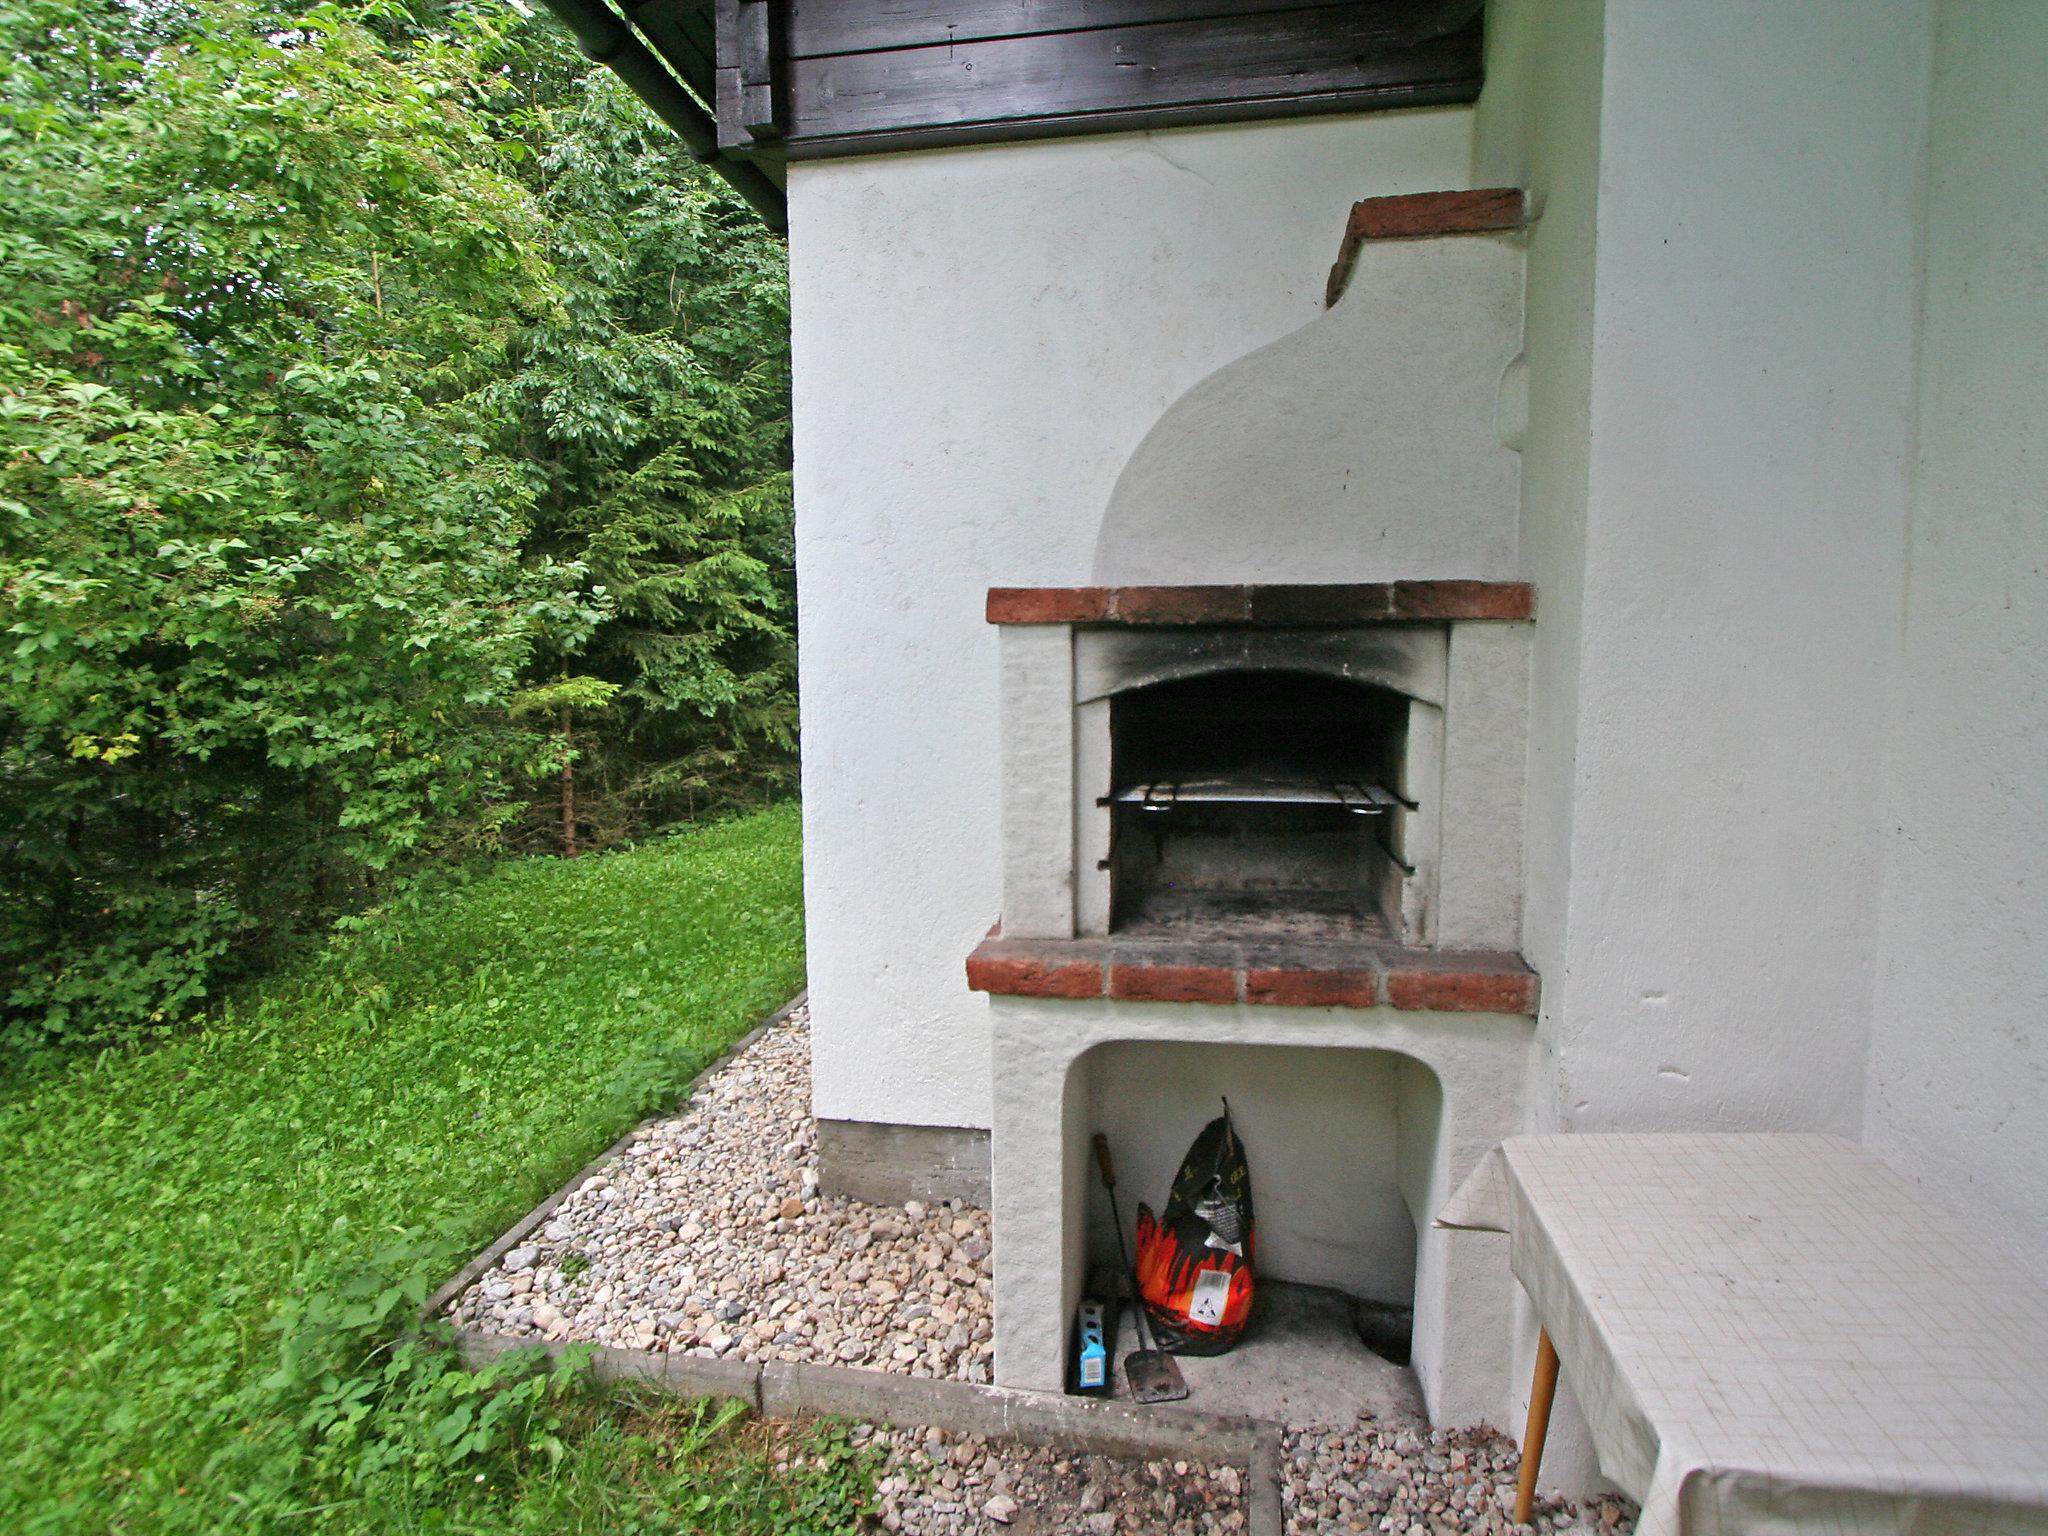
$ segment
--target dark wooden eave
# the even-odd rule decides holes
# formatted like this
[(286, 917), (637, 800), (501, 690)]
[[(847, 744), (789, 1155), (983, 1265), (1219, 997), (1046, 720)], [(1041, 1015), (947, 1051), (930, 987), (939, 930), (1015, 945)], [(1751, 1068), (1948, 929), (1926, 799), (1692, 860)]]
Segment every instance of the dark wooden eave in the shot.
[[(974, 143), (1470, 101), (1481, 89), (1482, 0), (617, 0), (654, 53), (715, 117), (715, 151), (776, 181), (786, 160)], [(607, 0), (547, 0), (554, 7), (604, 5)]]
[(780, 233), (787, 229), (786, 201), (778, 178), (752, 156), (729, 154), (720, 146), (716, 119), (705, 105), (714, 95), (714, 41), (700, 7), (666, 4), (656, 0), (626, 0), (627, 10), (648, 41), (636, 34), (606, 0), (542, 0), (573, 32), (586, 55), (613, 70), (688, 146), (694, 157), (732, 185), (770, 228)]
[(586, 53), (614, 70), (778, 231), (786, 226), (783, 166), (791, 159), (1470, 101), (1481, 87), (1483, 0), (544, 0), (574, 31)]

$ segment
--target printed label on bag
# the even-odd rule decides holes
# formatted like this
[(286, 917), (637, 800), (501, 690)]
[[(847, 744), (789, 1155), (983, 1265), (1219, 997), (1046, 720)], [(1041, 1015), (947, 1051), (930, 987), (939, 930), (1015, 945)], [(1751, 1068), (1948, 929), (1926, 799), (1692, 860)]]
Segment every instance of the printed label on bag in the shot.
[(1230, 1275), (1225, 1270), (1205, 1270), (1198, 1275), (1189, 1307), (1189, 1317), (1192, 1322), (1211, 1327), (1219, 1327), (1222, 1323), (1230, 1285)]

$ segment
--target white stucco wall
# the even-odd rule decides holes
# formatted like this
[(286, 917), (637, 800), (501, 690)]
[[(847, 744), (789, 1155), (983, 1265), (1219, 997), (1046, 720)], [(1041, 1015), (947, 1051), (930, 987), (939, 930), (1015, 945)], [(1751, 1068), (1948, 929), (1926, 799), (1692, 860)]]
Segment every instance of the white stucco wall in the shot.
[[(1586, 491), (1583, 525), (1531, 562), (1580, 563), (1568, 826), (1553, 826), (1561, 764), (1540, 760), (1530, 864), (1532, 923), (1545, 985), (1553, 1121), (1569, 1128), (1859, 1129), (1878, 934), (1889, 656), (1897, 653), (1914, 387), (1918, 193), (1931, 39), (1928, 4), (1821, 0), (1791, 8), (1756, 0), (1638, 0), (1605, 8)], [(1538, 644), (1561, 616), (1539, 582)], [(1561, 935), (1555, 881), (1568, 870)]]
[[(1532, 652), (1523, 949), (1545, 980), (1526, 1116), (1529, 1128), (1857, 1128), (1876, 966), (1885, 815), (1884, 711), (1898, 639), (1913, 398), (1917, 191), (1928, 65), (1928, 6), (1696, 4), (1643, 0), (1551, 6), (1533, 0), (1491, 0), (1487, 88), (1477, 110), (1473, 185), (1525, 184), (1540, 214), (1530, 240), (1524, 310), (1531, 417), (1522, 438), (1521, 572), (1540, 594)], [(1545, 1464), (1546, 1480), (1582, 1488), (1595, 1466), (1566, 1381)], [(1515, 1379), (1526, 1383), (1535, 1325), (1523, 1306)]]
[[(1526, 237), (1523, 368), (1529, 410), (1520, 437), (1519, 573), (1537, 588), (1540, 621), (1531, 631), (1523, 858), (1522, 951), (1544, 979), (1540, 1024), (1525, 1062), (1524, 1126), (1555, 1130), (1558, 1115), (1554, 1039), (1570, 988), (1567, 954), (1585, 557), (1605, 6), (1600, 0), (1557, 6), (1541, 0), (1490, 0), (1487, 21), (1487, 84), (1476, 110), (1472, 186), (1524, 186), (1538, 218)], [(1570, 1380), (1559, 1386), (1544, 1465), (1545, 1485), (1583, 1491), (1598, 1482), (1597, 1460)], [(1515, 1434), (1525, 1425), (1538, 1322), (1517, 1288), (1513, 1336), (1496, 1341), (1506, 1356), (1510, 1399), (1495, 1418)], [(1469, 1262), (1504, 1261), (1496, 1250), (1463, 1255)]]
[[(964, 990), (960, 960), (999, 912), (997, 644), (980, 611), (986, 585), (1087, 582), (1102, 514), (1128, 456), (1170, 403), (1209, 373), (1314, 320), (1345, 206), (1359, 196), (1470, 185), (1528, 185), (1541, 215), (1528, 240), (1524, 311), (1527, 391), (1513, 568), (1539, 591), (1530, 662), (1523, 948), (1544, 979), (1520, 1122), (1531, 1129), (1750, 1128), (1856, 1133), (2048, 1277), (2048, 1065), (2048, 425), (2048, 100), (2029, 76), (2048, 49), (2048, 8), (2026, 0), (1940, 0), (1888, 3), (1491, 0), (1488, 91), (1478, 108), (798, 165), (791, 178), (808, 903), (820, 1115), (970, 1127), (990, 1124), (988, 1002)], [(1179, 1126), (1133, 1149), (1154, 1189), (1185, 1138)], [(1101, 1106), (1067, 1084), (1070, 1142)], [(1078, 1225), (1085, 1181), (1075, 1163), (1060, 1204)], [(1376, 1080), (1356, 1095), (1383, 1109), (1400, 1097)]]
[(1361, 196), (1461, 187), (1470, 163), (1470, 110), (1433, 110), (797, 164), (790, 185), (807, 904), (817, 1112), (826, 1117), (972, 1126), (989, 1124), (987, 1001), (964, 989), (962, 959), (998, 914), (997, 647), (981, 609), (987, 585), (1086, 582), (1098, 524), (1122, 464), (1168, 404), (1212, 370), (1314, 319), (1349, 204)]
[(1946, 0), (1941, 9), (1929, 152), (1919, 443), (1901, 646), (1889, 727), (1891, 777), (1883, 939), (1865, 1116), (1868, 1143), (2048, 1281), (2048, 759), (2048, 153), (2048, 99), (2038, 75), (2048, 51), (2048, 8), (2033, 0)]
[(1551, 1039), (1569, 993), (1565, 938), (1570, 906), (1580, 643), (1583, 606), (1603, 48), (1603, 4), (1597, 0), (1557, 8), (1540, 0), (1491, 0), (1487, 21), (1486, 85), (1476, 109), (1472, 186), (1524, 186), (1538, 216), (1526, 239), (1524, 345), (1529, 411), (1521, 437), (1520, 574), (1536, 588), (1540, 617), (1531, 635), (1521, 950), (1543, 978), (1543, 1019), (1531, 1060), (1531, 1129), (1556, 1130)]
[(1137, 446), (1117, 480), (1098, 533), (1091, 579), (1109, 585), (1233, 583), (1251, 578), (1280, 584), (1434, 578), (1512, 579), (1516, 570), (1518, 460), (1498, 431), (1501, 379), (1521, 346), (1522, 236), (1516, 232), (1446, 239), (1369, 242), (1358, 251), (1341, 301), (1312, 322), (1208, 376), (1169, 407)]

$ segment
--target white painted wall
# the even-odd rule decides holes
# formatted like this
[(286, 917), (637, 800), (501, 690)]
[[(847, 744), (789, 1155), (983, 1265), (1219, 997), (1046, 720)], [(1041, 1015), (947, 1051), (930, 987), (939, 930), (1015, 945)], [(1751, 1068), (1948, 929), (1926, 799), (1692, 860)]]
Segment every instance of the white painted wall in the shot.
[(1515, 574), (1518, 460), (1497, 429), (1501, 379), (1521, 345), (1522, 237), (1506, 233), (1450, 239), (1369, 242), (1359, 249), (1341, 302), (1304, 327), (1220, 369), (1173, 403), (1139, 444), (1117, 480), (1098, 533), (1092, 579), (1106, 585), (1346, 582), (1438, 577), (1506, 580)]
[(1525, 319), (1533, 411), (1523, 450), (1522, 574), (1536, 583), (1524, 949), (1545, 979), (1534, 1126), (1810, 1126), (1856, 1133), (2048, 1278), (2048, 875), (2048, 156), (2048, 99), (2034, 78), (2048, 50), (2048, 9), (2027, 0), (1944, 0), (1937, 6), (1638, 0), (1566, 6), (1491, 0), (1487, 89), (1476, 112), (1473, 184), (1527, 183), (1544, 212), (1531, 237)]
[[(1884, 809), (1884, 707), (1898, 636), (1913, 399), (1917, 181), (1926, 95), (1928, 6), (1631, 0), (1491, 0), (1487, 87), (1477, 110), (1472, 185), (1525, 184), (1541, 215), (1530, 236), (1524, 310), (1531, 418), (1522, 438), (1521, 573), (1539, 592), (1532, 653), (1523, 950), (1543, 977), (1543, 1012), (1530, 1065), (1528, 1128), (1856, 1128), (1873, 996)], [(1567, 1381), (1546, 1460), (1546, 1481), (1584, 1487), (1594, 1463)], [(1535, 1325), (1523, 1307), (1515, 1376), (1526, 1383)]]
[(1593, 287), (1590, 426), (1583, 525), (1533, 561), (1581, 565), (1575, 613), (1560, 616), (1539, 574), (1538, 643), (1562, 616), (1578, 631), (1567, 829), (1542, 825), (1557, 809), (1563, 764), (1540, 754), (1530, 904), (1546, 994), (1545, 1040), (1556, 1055), (1548, 1120), (1576, 1130), (1700, 1127), (1858, 1131), (1878, 944), (1889, 656), (1898, 646), (1918, 289), (1917, 199), (1931, 43), (1929, 4), (1823, 0), (1791, 7), (1760, 0), (1617, 0), (1606, 7)]
[[(2048, 1011), (2048, 426), (2048, 100), (2028, 76), (2048, 48), (2048, 10), (2030, 0), (1939, 0), (1903, 1), (1767, 0), (1492, 0), (1487, 93), (1478, 108), (805, 164), (791, 174), (808, 896), (820, 1114), (919, 1123), (988, 1125), (988, 1003), (964, 990), (959, 963), (999, 907), (996, 639), (980, 618), (987, 584), (1084, 582), (1116, 474), (1163, 409), (1208, 373), (1314, 319), (1345, 206), (1360, 195), (1472, 185), (1527, 184), (1541, 209), (1528, 249), (1518, 569), (1539, 591), (1531, 667), (1524, 948), (1545, 981), (1524, 1123), (1532, 1128), (1789, 1128), (1857, 1132), (2048, 1275), (2048, 1083), (2039, 1043)], [(1079, 1222), (1080, 1168), (1062, 1165), (1062, 1209)]]
[(817, 1112), (827, 1117), (973, 1126), (989, 1124), (987, 1001), (965, 990), (961, 963), (999, 908), (996, 637), (981, 618), (988, 584), (1083, 583), (1117, 471), (1166, 406), (1210, 371), (1314, 319), (1349, 204), (1362, 196), (1460, 187), (1470, 163), (1470, 110), (1433, 110), (817, 162), (791, 167), (790, 192), (807, 903)]
[(1552, 1041), (1572, 986), (1565, 954), (1571, 891), (1571, 839), (1576, 791), (1576, 738), (1584, 582), (1604, 26), (1602, 0), (1555, 6), (1543, 0), (1490, 0), (1487, 18), (1486, 85), (1476, 109), (1472, 186), (1524, 186), (1538, 216), (1526, 239), (1524, 349), (1530, 411), (1521, 438), (1520, 574), (1535, 586), (1540, 620), (1532, 629), (1521, 948), (1543, 980), (1543, 1019), (1531, 1060), (1530, 1129), (1556, 1129)]
[(1905, 592), (1904, 633), (1889, 721), (1891, 784), (1883, 936), (1864, 1131), (1871, 1146), (2048, 1281), (2048, 722), (2048, 152), (2048, 98), (2038, 74), (2048, 55), (2048, 8), (2033, 0), (1944, 0), (1940, 11), (1927, 189), (1919, 444)]
[[(1558, 6), (1542, 0), (1488, 0), (1486, 87), (1476, 109), (1472, 186), (1524, 186), (1537, 217), (1526, 238), (1523, 365), (1529, 412), (1521, 434), (1520, 574), (1535, 585), (1540, 622), (1532, 627), (1523, 856), (1522, 951), (1543, 978), (1540, 1024), (1525, 1063), (1524, 1122), (1529, 1129), (1556, 1129), (1557, 1097), (1554, 1040), (1572, 986), (1567, 957), (1584, 587), (1605, 4), (1600, 0)], [(1589, 1432), (1568, 1379), (1559, 1388), (1544, 1466), (1546, 1485), (1582, 1491), (1599, 1480)], [(1525, 1296), (1516, 1291), (1514, 1338), (1497, 1341), (1508, 1360), (1509, 1401), (1494, 1417), (1514, 1433), (1525, 1423), (1537, 1325)], [(1464, 1262), (1502, 1264), (1505, 1254), (1460, 1238), (1453, 1248)]]

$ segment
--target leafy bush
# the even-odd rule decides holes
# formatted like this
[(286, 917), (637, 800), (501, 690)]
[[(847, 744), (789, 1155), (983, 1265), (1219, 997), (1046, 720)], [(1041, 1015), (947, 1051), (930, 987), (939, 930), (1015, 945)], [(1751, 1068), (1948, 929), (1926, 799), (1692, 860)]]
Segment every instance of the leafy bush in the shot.
[(541, 1349), (518, 1353), (471, 1372), (452, 1355), (445, 1325), (414, 1331), (409, 1325), (438, 1278), (459, 1262), (452, 1244), (421, 1240), (408, 1232), (363, 1260), (324, 1255), (302, 1272), (297, 1290), (286, 1298), (274, 1325), (282, 1340), (279, 1367), (245, 1394), (251, 1414), (293, 1414), (305, 1440), (298, 1481), (333, 1498), (386, 1494), (394, 1482), (402, 1496), (436, 1493), (462, 1471), (514, 1479), (523, 1461), (539, 1456), (552, 1465), (562, 1458), (568, 1409), (587, 1394), (588, 1346), (572, 1349), (555, 1365)]
[(573, 646), (600, 614), (576, 564), (537, 559), (523, 544), (532, 496), (516, 464), (491, 448), (475, 397), (502, 369), (507, 334), (557, 301), (529, 199), (464, 106), (478, 62), (460, 47), (422, 48), (395, 62), (334, 6), (316, 7), (283, 32), (229, 3), (143, 57), (120, 51), (131, 8), (0, 2), (0, 147), (14, 174), (0, 249), (0, 673), (0, 816), (12, 831), (0, 854), (3, 1006), (37, 1031), (62, 1037), (176, 1017), (208, 992), (221, 957), (334, 902), (376, 893), (380, 878), (513, 815), (523, 782), (559, 761), (559, 746), (503, 712), (542, 639)]
[(718, 1429), (712, 1467), (684, 1467), (664, 1446), (689, 1426), (669, 1413), (629, 1431), (575, 1380), (511, 1365), (479, 1382), (442, 1354), (403, 1343), (394, 1324), (442, 1278), (793, 991), (801, 977), (799, 823), (789, 805), (618, 854), (510, 861), (476, 882), (419, 891), (391, 911), (357, 918), (323, 955), (235, 1003), (204, 1031), (46, 1060), (0, 1090), (0, 1318), (0, 1529), (9, 1533), (605, 1529), (661, 1519), (729, 1483), (761, 1489), (749, 1513), (703, 1529), (770, 1529), (808, 1498), (856, 1498), (843, 1463), (817, 1470), (818, 1486), (750, 1483), (759, 1456), (735, 1427)]
[(0, 245), (0, 821), (0, 1041), (103, 1036), (189, 1016), (227, 980), (338, 910), (385, 898), (408, 872), (523, 835), (531, 848), (562, 826), (600, 844), (759, 799), (791, 782), (795, 726), (788, 438), (787, 288), (782, 249), (606, 72), (589, 68), (553, 23), (469, 6), (215, 4), (0, 0), (0, 150), (13, 174)]

